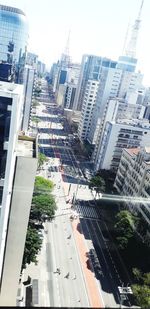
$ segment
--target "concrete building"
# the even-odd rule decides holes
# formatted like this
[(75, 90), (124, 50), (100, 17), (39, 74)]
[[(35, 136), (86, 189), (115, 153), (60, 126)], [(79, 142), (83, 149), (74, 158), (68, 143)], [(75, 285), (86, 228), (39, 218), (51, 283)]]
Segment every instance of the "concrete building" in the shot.
[(82, 59), (81, 66), (80, 74), (77, 89), (75, 99), (73, 107), (73, 110), (82, 110), (82, 107), (85, 90), (88, 80), (94, 80), (99, 81), (101, 75), (101, 71), (102, 67), (106, 67), (115, 68), (117, 63), (117, 62), (106, 58), (92, 55), (83, 55)]
[(99, 85), (99, 81), (93, 80), (88, 80), (85, 90), (85, 91), (82, 108), (80, 122), (79, 121), (78, 133), (79, 139), (83, 141), (83, 140), (87, 140), (88, 135), (91, 122), (91, 120), (96, 99), (98, 86)]
[(140, 146), (148, 146), (150, 139), (150, 125), (148, 121), (144, 120), (128, 120), (122, 119), (124, 120), (112, 121), (108, 121), (105, 126), (97, 153), (95, 161), (95, 170), (104, 169), (117, 171), (119, 164), (123, 148), (132, 148), (132, 147), (136, 148)]
[(98, 92), (95, 107), (93, 112), (93, 116), (91, 122), (91, 127), (89, 131), (88, 139), (91, 144), (95, 144), (98, 137), (101, 124), (101, 122), (106, 105), (108, 100), (115, 97), (124, 98), (125, 98), (128, 92), (134, 92), (138, 90), (141, 85), (142, 80), (143, 76), (141, 73), (136, 73), (128, 71), (124, 71), (120, 69), (116, 68), (103, 68), (101, 78), (100, 77)]
[(30, 66), (35, 69), (37, 69), (38, 59), (38, 55), (35, 54), (30, 52), (27, 52), (26, 63), (26, 65)]
[[(119, 167), (118, 168), (114, 185), (118, 192), (122, 195), (126, 196), (131, 197), (131, 200), (124, 204), (132, 211), (136, 213), (140, 213), (146, 222), (150, 225), (150, 207), (146, 199), (150, 199), (150, 147), (142, 147), (144, 148), (139, 148), (123, 149), (122, 155), (120, 161)], [(139, 197), (139, 203), (134, 203), (134, 197)], [(149, 244), (150, 242), (150, 232), (149, 234)]]
[(20, 137), (18, 142), (18, 135), (21, 127), (23, 108), (23, 85), (0, 82), (0, 107), (1, 111), (0, 136), (1, 143), (0, 144), (0, 202), (1, 206), (0, 221), (0, 306), (15, 306), (17, 293), (18, 283), (21, 267), (27, 228), (35, 177), (37, 166), (37, 157), (36, 144), (35, 140), (27, 138), (29, 142), (21, 141), (24, 137)]
[(24, 108), (23, 115), (22, 130), (26, 132), (27, 131), (29, 127), (30, 115), (32, 99), (33, 88), (34, 84), (35, 74), (35, 69), (31, 67), (27, 66), (25, 67), (24, 78)]
[(126, 96), (126, 99), (124, 99), (116, 97), (108, 100), (106, 105), (102, 116), (97, 138), (92, 156), (92, 160), (96, 165), (98, 159), (101, 146), (101, 141), (103, 137), (103, 133), (107, 122), (110, 121), (117, 121), (120, 119), (126, 119), (130, 120), (135, 119), (143, 119), (145, 111), (145, 107), (141, 105), (135, 104), (137, 103), (138, 95), (132, 96), (132, 92), (130, 97), (130, 95)]

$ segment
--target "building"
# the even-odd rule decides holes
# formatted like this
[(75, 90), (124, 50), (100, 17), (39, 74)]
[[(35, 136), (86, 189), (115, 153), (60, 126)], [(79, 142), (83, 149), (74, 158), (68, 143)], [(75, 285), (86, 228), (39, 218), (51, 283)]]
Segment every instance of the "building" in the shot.
[(26, 63), (26, 65), (28, 65), (35, 69), (37, 69), (38, 59), (38, 55), (35, 54), (30, 52), (27, 52)]
[(18, 282), (21, 268), (28, 221), (29, 216), (37, 164), (37, 158), (36, 143), (35, 139), (21, 136), (18, 142), (18, 135), (21, 127), (23, 108), (23, 87), (24, 86), (10, 83), (2, 82), (0, 84), (0, 106), (1, 112), (0, 135), (0, 203), (1, 207), (0, 218), (0, 306), (15, 306), (18, 286)]
[(27, 66), (25, 66), (24, 75), (24, 104), (23, 117), (22, 126), (22, 130), (26, 132), (28, 130), (29, 126), (30, 115), (32, 99), (33, 88), (34, 86), (35, 73), (35, 69), (31, 67)]
[(101, 146), (101, 142), (103, 138), (103, 133), (107, 122), (110, 121), (117, 121), (120, 119), (126, 119), (130, 120), (135, 119), (143, 119), (145, 111), (145, 107), (141, 105), (137, 104), (138, 96), (138, 94), (136, 93), (131, 92), (131, 93), (127, 95), (125, 99), (120, 98), (116, 97), (108, 100), (102, 115), (101, 119), (101, 123), (99, 128), (97, 140), (96, 141), (94, 150), (92, 156), (92, 161), (96, 163), (95, 164), (96, 166)]
[(98, 87), (99, 85), (99, 81), (95, 80), (88, 80), (85, 90), (85, 91), (82, 108), (80, 122), (79, 121), (78, 133), (79, 139), (83, 141), (83, 140), (87, 140), (88, 135), (91, 123), (91, 120), (96, 99)]
[(135, 120), (122, 119), (117, 121), (108, 121), (105, 126), (97, 153), (95, 161), (95, 170), (104, 169), (117, 171), (119, 164), (123, 148), (130, 148), (134, 147), (135, 148), (143, 146), (148, 146), (150, 139), (150, 125), (148, 121), (135, 119)]
[(44, 63), (40, 61), (38, 61), (37, 64), (37, 70), (38, 76), (44, 76), (42, 75), (46, 72), (45, 71), (46, 68)]
[(88, 80), (94, 80), (99, 81), (101, 74), (101, 68), (104, 67), (108, 67), (112, 68), (116, 67), (117, 62), (106, 58), (92, 55), (83, 55), (82, 59), (81, 66), (80, 74), (77, 89), (75, 99), (73, 107), (74, 110), (82, 110), (82, 107), (85, 90)]
[(102, 71), (101, 77), (99, 82), (99, 86), (96, 100), (95, 107), (93, 112), (93, 116), (91, 122), (91, 127), (89, 131), (88, 140), (91, 144), (95, 144), (98, 137), (100, 133), (99, 132), (104, 111), (108, 100), (115, 97), (124, 98), (125, 98), (128, 92), (135, 92), (136, 91), (140, 88), (142, 81), (143, 76), (140, 72), (136, 73), (128, 71), (124, 71), (120, 69), (116, 68), (103, 68)]
[(4, 63), (8, 63), (15, 67), (16, 77), (16, 81), (20, 83), (22, 80), (23, 69), (25, 64), (26, 55), (28, 39), (28, 25), (26, 17), (24, 13), (24, 12), (17, 8), (12, 7), (3, 5), (0, 5), (0, 43), (1, 41), (0, 48), (0, 62), (6, 64)]
[[(139, 72), (135, 72), (136, 68), (137, 61), (136, 54), (136, 48), (141, 19), (140, 20), (143, 3), (142, 1), (138, 16), (134, 23), (129, 39), (125, 45), (124, 51), (122, 56), (120, 56), (115, 67), (102, 68), (101, 75), (99, 81), (99, 87), (95, 107), (93, 112), (93, 116), (91, 122), (91, 127), (89, 131), (88, 140), (91, 144), (95, 144), (98, 138), (99, 140), (99, 136), (101, 129), (101, 122), (107, 101), (113, 97), (125, 98), (128, 91), (129, 92), (133, 92), (137, 91), (142, 88), (142, 83), (143, 75)], [(139, 102), (140, 104), (140, 97)]]
[(67, 70), (66, 88), (64, 100), (64, 107), (68, 109), (72, 109), (74, 104), (75, 96), (78, 82), (79, 78), (80, 70), (80, 64), (76, 63), (71, 63), (73, 64), (70, 64)]
[[(144, 148), (139, 148), (123, 149), (123, 150), (119, 166), (118, 168), (114, 185), (117, 190), (121, 195), (131, 197), (129, 201), (125, 203), (128, 208), (132, 211), (136, 213), (140, 213), (144, 220), (150, 225), (150, 206), (147, 202), (148, 199), (150, 199), (150, 147), (142, 147)], [(135, 203), (134, 197), (139, 197), (139, 203)], [(150, 233), (149, 235), (149, 244), (150, 242)]]

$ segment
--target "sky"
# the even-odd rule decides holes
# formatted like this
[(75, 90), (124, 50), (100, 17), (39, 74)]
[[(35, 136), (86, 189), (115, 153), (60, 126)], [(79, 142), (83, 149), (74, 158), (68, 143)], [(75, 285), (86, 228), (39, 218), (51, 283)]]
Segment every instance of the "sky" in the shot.
[[(28, 19), (29, 27), (29, 42), (28, 51), (38, 54), (40, 60), (46, 63), (48, 70), (53, 62), (57, 62), (65, 48), (69, 32), (70, 30), (70, 37), (69, 52), (73, 62), (81, 62), (82, 54), (90, 54), (108, 57), (116, 61), (122, 53), (123, 47), (128, 25), (131, 27), (138, 15), (139, 9), (141, 4), (141, 0), (0, 0), (0, 4), (8, 5), (20, 8), (24, 11)], [(137, 50), (138, 65), (137, 69), (141, 71), (144, 75), (143, 81), (144, 85), (150, 86), (150, 33), (150, 0), (145, 0), (143, 5), (141, 26), (138, 39)]]

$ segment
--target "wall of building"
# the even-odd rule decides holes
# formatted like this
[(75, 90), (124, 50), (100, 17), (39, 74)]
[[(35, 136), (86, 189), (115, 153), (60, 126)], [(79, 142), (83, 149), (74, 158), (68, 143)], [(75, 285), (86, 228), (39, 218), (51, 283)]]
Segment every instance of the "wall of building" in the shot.
[(37, 158), (17, 157), (16, 162), (14, 176), (13, 186), (11, 202), (9, 214), (9, 219), (7, 233), (7, 239), (2, 270), (1, 284), (0, 297), (0, 306), (16, 306), (16, 300), (17, 294), (18, 284), (21, 268), (24, 249), (25, 242), (30, 210), (31, 204), (35, 178), (37, 167)]
[(22, 130), (26, 132), (28, 130), (30, 117), (30, 113), (32, 98), (32, 94), (34, 82), (34, 78), (35, 70), (31, 68), (25, 68), (24, 88), (24, 108), (23, 117)]

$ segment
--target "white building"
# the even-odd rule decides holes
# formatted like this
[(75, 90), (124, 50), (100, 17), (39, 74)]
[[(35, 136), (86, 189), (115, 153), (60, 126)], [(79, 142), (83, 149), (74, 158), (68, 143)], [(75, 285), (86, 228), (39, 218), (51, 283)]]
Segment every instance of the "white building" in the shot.
[[(141, 214), (144, 219), (150, 226), (150, 205), (147, 201), (147, 199), (150, 199), (150, 147), (144, 147), (142, 148), (123, 149), (123, 150), (115, 181), (114, 185), (118, 192), (122, 195), (126, 196), (131, 197), (131, 200), (126, 203), (126, 205), (130, 210)], [(134, 197), (139, 197), (139, 203), (134, 203)], [(150, 236), (149, 239), (150, 242)]]
[(141, 146), (148, 146), (150, 139), (150, 125), (148, 121), (140, 120), (122, 120), (118, 120), (118, 122), (112, 121), (108, 121), (105, 125), (100, 143), (95, 161), (95, 170), (104, 169), (108, 169), (106, 170), (112, 169), (116, 171), (118, 167), (120, 160), (123, 148), (135, 148)]
[(91, 126), (88, 137), (88, 140), (91, 144), (95, 144), (98, 137), (102, 118), (108, 99), (110, 99), (116, 97), (125, 98), (127, 92), (135, 92), (140, 86), (142, 81), (143, 75), (139, 73), (124, 71), (120, 69), (116, 68), (103, 68), (102, 70), (102, 74), (100, 80), (98, 92), (95, 107), (93, 112), (93, 116), (91, 122)]
[(99, 81), (101, 76), (101, 71), (102, 67), (107, 67), (112, 68), (116, 67), (117, 62), (107, 58), (93, 55), (88, 55), (84, 54), (82, 58), (80, 74), (78, 84), (75, 98), (73, 108), (75, 110), (82, 110), (82, 107), (84, 96), (86, 85), (89, 79), (90, 80), (94, 80)]
[(35, 73), (35, 69), (31, 67), (27, 66), (25, 67), (24, 76), (24, 106), (23, 117), (22, 130), (26, 132), (27, 131), (29, 126), (30, 114), (32, 99), (32, 95), (34, 83)]
[[(95, 146), (92, 156), (92, 160), (96, 163), (98, 159), (101, 146), (101, 141), (103, 137), (103, 133), (105, 126), (108, 121), (117, 121), (120, 119), (126, 119), (130, 120), (135, 119), (143, 119), (145, 111), (145, 107), (141, 105), (136, 104), (138, 96), (137, 95), (133, 98), (132, 94), (134, 94), (135, 93), (131, 93), (131, 97), (127, 95), (128, 100), (120, 98), (113, 98), (107, 101), (103, 114), (101, 121)], [(132, 100), (130, 100), (131, 98), (132, 96)]]
[(0, 82), (0, 113), (1, 115), (0, 130), (1, 149), (0, 154), (0, 203), (1, 207), (0, 218), (0, 287), (0, 306), (15, 306), (17, 293), (18, 283), (21, 268), (28, 221), (31, 203), (37, 164), (35, 141), (29, 137), (29, 144), (26, 140), (21, 143), (22, 136), (18, 142), (18, 135), (21, 127), (23, 106), (23, 86), (15, 84)]
[(94, 109), (96, 99), (99, 82), (95, 80), (88, 80), (85, 90), (81, 114), (81, 116), (78, 129), (78, 135), (81, 141), (82, 140), (87, 140), (87, 137), (88, 135), (91, 122), (91, 120), (93, 112), (93, 107)]

